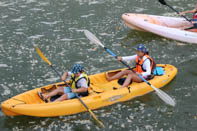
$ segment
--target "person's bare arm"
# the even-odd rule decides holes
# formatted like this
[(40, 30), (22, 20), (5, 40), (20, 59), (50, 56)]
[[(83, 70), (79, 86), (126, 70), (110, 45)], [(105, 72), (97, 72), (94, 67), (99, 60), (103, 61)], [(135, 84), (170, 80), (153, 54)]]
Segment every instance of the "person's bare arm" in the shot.
[(194, 10), (189, 10), (182, 12), (179, 13), (180, 16), (181, 14), (181, 16), (186, 14), (189, 13), (195, 13), (197, 11), (196, 7)]
[(88, 88), (82, 87), (78, 89), (72, 89), (73, 94), (74, 93), (78, 93), (87, 92), (88, 90)]
[(67, 76), (68, 76), (68, 72), (65, 72), (62, 76), (61, 78), (63, 81), (66, 80)]

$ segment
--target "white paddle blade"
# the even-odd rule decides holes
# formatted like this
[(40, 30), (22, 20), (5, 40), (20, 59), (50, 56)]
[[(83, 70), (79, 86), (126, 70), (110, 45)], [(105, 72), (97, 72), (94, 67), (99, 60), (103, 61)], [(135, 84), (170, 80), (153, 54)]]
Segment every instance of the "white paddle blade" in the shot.
[(176, 103), (175, 102), (170, 96), (161, 90), (157, 88), (154, 87), (155, 90), (158, 96), (166, 103), (172, 106), (175, 106)]
[(103, 47), (104, 49), (104, 46), (96, 36), (89, 31), (88, 30), (84, 30), (84, 33), (88, 39), (94, 43)]

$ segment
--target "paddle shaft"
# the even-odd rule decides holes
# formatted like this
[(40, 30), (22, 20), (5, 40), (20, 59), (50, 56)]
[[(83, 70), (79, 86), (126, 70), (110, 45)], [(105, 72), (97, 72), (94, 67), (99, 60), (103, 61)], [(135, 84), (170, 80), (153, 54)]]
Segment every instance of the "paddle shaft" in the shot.
[[(145, 79), (139, 74), (137, 74), (141, 79), (154, 89), (157, 93), (161, 93), (163, 91), (158, 91), (160, 90), (155, 87)], [(105, 47), (103, 47), (107, 53), (111, 54), (111, 55), (117, 59), (117, 55), (115, 54), (109, 49)], [(125, 62), (121, 60), (119, 61), (124, 65), (130, 70), (135, 73), (137, 72), (133, 71), (133, 69)], [(165, 93), (167, 96), (165, 96), (171, 99), (167, 94)], [(159, 96), (161, 99), (160, 95)], [(165, 102), (167, 103), (166, 100)], [(164, 92), (162, 93), (164, 94)], [(173, 104), (173, 106), (174, 106), (174, 105)]]
[[(179, 12), (169, 5), (167, 3), (167, 6), (177, 13), (178, 15), (179, 13)], [(192, 20), (189, 20), (186, 16), (182, 15), (180, 16), (186, 19), (186, 20), (193, 24), (191, 21)]]
[[(93, 117), (101, 126), (102, 127), (104, 128), (104, 124), (100, 121), (98, 119), (95, 115), (88, 107), (78, 95), (76, 92), (75, 94), (79, 100), (83, 105), (90, 113)], [(59, 72), (55, 69), (53, 65), (50, 65), (50, 66), (57, 74), (60, 78), (61, 80), (61, 76)], [(63, 80), (67, 87), (68, 86), (69, 88), (68, 82), (67, 84), (66, 80)]]
[[(60, 78), (61, 80), (61, 75), (60, 74), (51, 63), (43, 54), (37, 46), (35, 46), (35, 47), (37, 51), (37, 52), (42, 59), (55, 71)], [(91, 109), (88, 108), (88, 107), (78, 95), (79, 94), (75, 93), (77, 97), (79, 100), (83, 105), (89, 112), (92, 116), (99, 124), (100, 126), (104, 128), (104, 124), (100, 121), (99, 121), (95, 115), (91, 110)], [(67, 84), (66, 80), (63, 80), (67, 87), (68, 86), (69, 88), (68, 82)]]
[[(166, 103), (170, 105), (174, 106), (175, 104), (174, 100), (164, 92), (156, 88), (147, 81), (139, 74), (137, 74), (142, 80), (153, 88), (156, 92), (159, 97)], [(87, 30), (84, 31), (84, 32), (87, 38), (91, 41), (105, 49), (105, 51), (117, 59), (118, 58), (116, 54), (115, 54), (110, 50), (103, 45), (97, 37)], [(135, 73), (137, 73), (133, 71), (128, 64), (121, 60), (120, 62), (127, 67), (132, 71)]]
[[(79, 94), (75, 93), (77, 97), (80, 101), (86, 108), (88, 111), (89, 109), (87, 106), (81, 99), (78, 95)], [(61, 80), (61, 76), (59, 72), (55, 69), (53, 65), (49, 66), (55, 71), (60, 78)], [(65, 81), (67, 80), (63, 80), (67, 87), (69, 87), (69, 84)]]
[[(117, 59), (117, 55), (115, 54), (109, 49), (105, 47), (104, 46), (105, 51)], [(130, 68), (128, 69), (135, 73), (131, 67), (125, 62), (121, 60), (119, 61), (128, 68)], [(139, 74), (137, 74), (141, 79), (153, 88), (155, 89), (155, 87), (153, 86)]]
[[(141, 79), (149, 85), (157, 92), (159, 91), (156, 87), (155, 87), (149, 82), (145, 79), (139, 74), (137, 74)], [(103, 47), (107, 53), (108, 53), (117, 59), (119, 57), (115, 54), (109, 49), (105, 47)], [(134, 74), (135, 72), (136, 71), (132, 71), (134, 70), (125, 62), (121, 60), (119, 61), (128, 68), (130, 69), (128, 70), (131, 70)], [(160, 92), (161, 92), (162, 91), (160, 91)]]
[[(160, 3), (167, 6), (174, 11), (179, 15), (179, 12), (173, 8), (173, 7), (169, 5), (163, 0), (162, 1), (162, 2), (159, 0)], [(192, 20), (190, 20), (186, 17), (182, 15), (180, 16), (186, 19), (186, 20), (193, 24), (191, 21)]]

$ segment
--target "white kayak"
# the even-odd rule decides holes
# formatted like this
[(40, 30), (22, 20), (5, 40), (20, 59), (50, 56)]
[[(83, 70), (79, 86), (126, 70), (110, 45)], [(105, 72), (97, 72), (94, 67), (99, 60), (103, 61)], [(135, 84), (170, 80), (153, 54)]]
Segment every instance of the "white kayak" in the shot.
[(183, 30), (192, 26), (192, 24), (183, 18), (168, 17), (162, 16), (151, 15), (141, 14), (126, 13), (122, 15), (122, 18), (125, 23), (129, 28), (147, 32), (151, 32), (158, 35), (168, 38), (184, 42), (192, 43), (196, 43), (197, 45), (197, 29), (194, 29), (189, 31)]

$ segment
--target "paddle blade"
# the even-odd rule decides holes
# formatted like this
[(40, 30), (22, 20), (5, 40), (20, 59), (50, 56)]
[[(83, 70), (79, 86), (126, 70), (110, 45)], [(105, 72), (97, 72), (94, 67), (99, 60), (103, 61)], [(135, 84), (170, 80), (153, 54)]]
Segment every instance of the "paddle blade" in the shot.
[(164, 5), (168, 5), (167, 4), (164, 0), (159, 0), (160, 3)]
[(176, 103), (175, 102), (170, 96), (161, 90), (157, 88), (154, 88), (158, 96), (166, 103), (172, 106), (175, 106)]
[(92, 111), (89, 109), (88, 110), (92, 116), (99, 124), (102, 128), (104, 128), (104, 124), (100, 121), (99, 121)]
[(42, 59), (51, 66), (52, 65), (50, 61), (45, 57), (39, 48), (35, 45), (34, 47), (35, 47), (37, 52)]
[(84, 33), (88, 39), (94, 43), (103, 47), (104, 49), (104, 46), (96, 36), (89, 31), (88, 30), (84, 30)]

